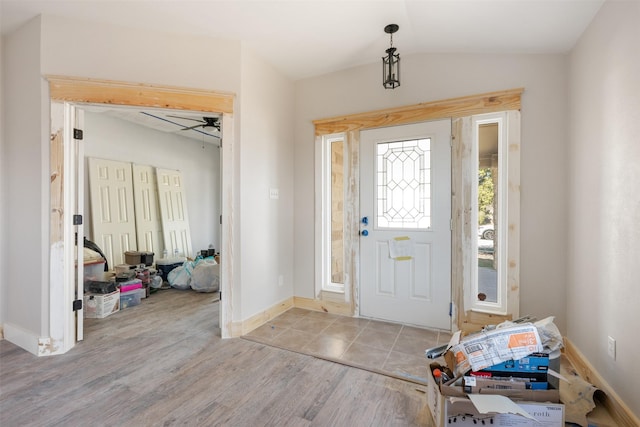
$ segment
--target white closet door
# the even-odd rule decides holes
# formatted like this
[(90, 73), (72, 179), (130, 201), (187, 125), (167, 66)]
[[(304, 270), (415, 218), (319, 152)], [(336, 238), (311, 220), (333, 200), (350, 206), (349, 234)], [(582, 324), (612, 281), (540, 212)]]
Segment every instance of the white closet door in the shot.
[(166, 169), (156, 168), (156, 172), (164, 241), (164, 245), (169, 254), (173, 254), (177, 248), (179, 253), (188, 257), (192, 257), (192, 247), (184, 184), (182, 175), (180, 171)]
[(158, 188), (155, 173), (155, 168), (151, 166), (133, 164), (133, 184), (135, 207), (135, 212), (137, 235), (137, 246), (139, 251), (146, 251), (153, 252), (159, 259), (164, 248), (164, 243), (158, 196)]
[(89, 177), (92, 221), (93, 229), (93, 239), (105, 254), (110, 268), (118, 264), (124, 263), (124, 252), (130, 250), (137, 250), (134, 208), (132, 169), (130, 163), (94, 158), (89, 158)]

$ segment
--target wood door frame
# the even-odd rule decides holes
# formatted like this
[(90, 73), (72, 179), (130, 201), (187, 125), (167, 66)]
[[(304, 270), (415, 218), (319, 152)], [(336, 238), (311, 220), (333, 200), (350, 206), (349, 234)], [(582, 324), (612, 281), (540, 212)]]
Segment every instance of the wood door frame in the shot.
[[(347, 183), (345, 206), (344, 250), (346, 255), (345, 266), (345, 277), (351, 277), (351, 283), (345, 283), (346, 302), (341, 304), (339, 308), (353, 315), (358, 314), (359, 264), (359, 198), (359, 170), (358, 159), (360, 136), (360, 131), (379, 127), (399, 125), (448, 118), (452, 120), (479, 114), (516, 110), (521, 110), (521, 97), (524, 87), (507, 90), (423, 103), (407, 106), (340, 116), (312, 121), (315, 127), (316, 144), (321, 146), (324, 135), (343, 134), (349, 164), (347, 168), (349, 176), (344, 176)], [(502, 320), (502, 316), (464, 311), (464, 277), (462, 273), (465, 269), (467, 261), (463, 257), (463, 236), (469, 233), (470, 224), (465, 221), (468, 206), (462, 198), (469, 191), (460, 180), (463, 154), (458, 148), (452, 151), (452, 275), (452, 324), (459, 329), (470, 330)], [(519, 287), (519, 277), (512, 277), (510, 281), (511, 290), (517, 294)], [(519, 222), (509, 225), (519, 230)], [(519, 184), (516, 190), (519, 202)], [(513, 243), (519, 246), (519, 240)], [(519, 260), (512, 261), (519, 265)]]
[[(142, 107), (217, 113), (222, 115), (222, 133), (224, 137), (224, 148), (221, 155), (222, 202), (221, 206), (223, 227), (221, 233), (222, 253), (220, 271), (220, 291), (223, 296), (220, 303), (220, 326), (222, 338), (232, 337), (232, 319), (233, 271), (235, 213), (233, 208), (235, 195), (233, 182), (234, 170), (234, 120), (235, 94), (229, 93), (178, 87), (154, 85), (53, 75), (48, 75), (44, 78), (48, 81), (50, 102), (61, 102), (74, 105), (95, 104)], [(58, 161), (55, 172), (52, 172), (50, 223), (50, 245), (63, 241), (62, 224), (72, 213), (67, 214), (60, 210), (60, 201), (64, 199), (62, 187), (53, 183), (64, 174), (65, 166)], [(61, 311), (61, 307), (55, 307), (50, 305), (51, 318), (65, 318), (69, 315)], [(49, 157), (57, 159), (58, 154), (53, 149)], [(53, 136), (64, 130), (52, 129)], [(49, 284), (57, 279), (52, 277)]]

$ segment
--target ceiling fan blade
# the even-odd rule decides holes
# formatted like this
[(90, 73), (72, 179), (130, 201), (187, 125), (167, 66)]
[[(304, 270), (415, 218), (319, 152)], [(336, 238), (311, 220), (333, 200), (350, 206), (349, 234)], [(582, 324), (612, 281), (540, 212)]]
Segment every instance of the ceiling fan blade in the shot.
[(200, 127), (204, 127), (204, 124), (198, 124), (193, 126), (180, 129), (181, 131), (194, 129)]
[(177, 118), (177, 119), (190, 120), (199, 122), (203, 124), (205, 123), (204, 121), (200, 119), (196, 119), (187, 117), (175, 116), (171, 115), (167, 115), (166, 117)]

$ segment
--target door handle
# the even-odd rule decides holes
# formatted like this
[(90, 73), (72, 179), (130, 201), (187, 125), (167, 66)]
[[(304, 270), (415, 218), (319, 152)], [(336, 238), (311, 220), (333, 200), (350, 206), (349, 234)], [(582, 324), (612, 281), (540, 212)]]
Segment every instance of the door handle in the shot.
[(367, 235), (368, 237), (369, 232), (368, 234), (368, 230), (364, 229), (366, 230), (362, 230), (360, 233), (361, 235), (366, 237)]
[(365, 226), (369, 224), (368, 223), (369, 221), (367, 216), (363, 216), (361, 221)]

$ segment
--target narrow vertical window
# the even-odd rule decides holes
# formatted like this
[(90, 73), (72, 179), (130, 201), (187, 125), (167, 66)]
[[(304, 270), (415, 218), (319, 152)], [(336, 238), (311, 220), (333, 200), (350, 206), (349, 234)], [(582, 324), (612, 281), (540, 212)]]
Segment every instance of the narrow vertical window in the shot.
[(477, 233), (475, 237), (477, 260), (474, 264), (473, 297), (473, 306), (474, 310), (504, 314), (507, 310), (506, 240), (507, 206), (506, 139), (503, 115), (495, 114), (476, 117), (474, 129), (475, 139), (474, 147), (475, 173), (477, 180), (473, 189), (475, 196), (474, 223)]
[(321, 291), (344, 292), (345, 282), (345, 197), (346, 181), (345, 177), (346, 157), (346, 145), (343, 134), (322, 137), (322, 186), (321, 190), (322, 198), (322, 248)]

